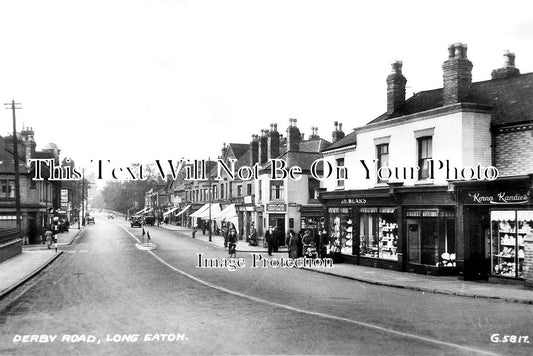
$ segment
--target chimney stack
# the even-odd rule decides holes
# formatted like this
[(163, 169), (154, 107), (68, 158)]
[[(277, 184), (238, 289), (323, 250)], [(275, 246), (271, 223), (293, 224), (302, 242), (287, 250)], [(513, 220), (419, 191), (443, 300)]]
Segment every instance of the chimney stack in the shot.
[(299, 144), (300, 142), (303, 138), (303, 136), (296, 125), (297, 119), (290, 118), (289, 121), (290, 123), (288, 128), (287, 129), (287, 151), (299, 151)]
[(334, 123), (335, 129), (332, 133), (332, 141), (333, 143), (345, 137), (345, 135), (343, 131), (342, 130), (342, 123), (338, 123), (336, 120)]
[(228, 146), (226, 146), (226, 143), (223, 143), (223, 146), (221, 151), (222, 155), (221, 153), (221, 159), (223, 159), (223, 161), (226, 157), (228, 149)]
[(267, 160), (269, 161), (275, 158), (279, 157), (280, 151), (280, 136), (277, 130), (277, 125), (278, 124), (274, 123), (269, 126), (271, 126), (267, 141), (268, 145), (267, 154)]
[(259, 140), (258, 135), (253, 134), (252, 136), (252, 140), (250, 143), (250, 153), (251, 151), (250, 158), (250, 166), (252, 166), (257, 163), (258, 163), (259, 157)]
[(309, 138), (309, 140), (319, 139), (321, 137), (318, 134), (318, 127), (312, 126), (311, 129), (312, 132)]
[(387, 84), (387, 113), (391, 114), (402, 105), (405, 103), (406, 89), (406, 84), (407, 80), (402, 73), (402, 65), (403, 65), (401, 61), (394, 61), (392, 64), (392, 72), (388, 75), (386, 80)]
[(503, 55), (504, 57), (504, 62), (503, 67), (493, 70), (491, 74), (492, 79), (505, 79), (520, 75), (519, 69), (515, 67), (515, 53), (511, 53), (510, 51), (506, 50)]
[(462, 43), (456, 43), (448, 46), (449, 58), (442, 64), (443, 72), (443, 105), (449, 105), (465, 101), (470, 93), (472, 78), (472, 64), (467, 57), (467, 45)]
[(23, 129), (20, 134), (24, 147), (25, 153), (25, 157), (26, 161), (27, 161), (35, 156), (36, 148), (36, 143), (34, 139), (34, 132), (32, 128), (30, 127), (23, 128)]
[(259, 144), (258, 150), (258, 154), (259, 164), (261, 165), (267, 161), (268, 157), (267, 153), (268, 147), (268, 140), (267, 133), (268, 135), (268, 130), (261, 129), (261, 135), (259, 136), (259, 140), (258, 144)]

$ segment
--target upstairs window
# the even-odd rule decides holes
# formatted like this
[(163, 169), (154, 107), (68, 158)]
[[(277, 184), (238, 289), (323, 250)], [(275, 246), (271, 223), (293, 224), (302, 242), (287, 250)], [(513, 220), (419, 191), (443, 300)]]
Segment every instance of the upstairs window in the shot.
[(339, 178), (337, 181), (337, 187), (344, 187), (344, 179), (346, 178), (345, 173), (346, 172), (344, 168), (340, 168), (343, 167), (344, 167), (344, 158), (338, 158), (336, 159), (337, 173)]
[(418, 153), (418, 167), (420, 167), (419, 174), (419, 180), (424, 180), (430, 178), (430, 161), (432, 158), (432, 137), (427, 136), (425, 137), (421, 137), (417, 139)]
[(284, 198), (284, 184), (282, 180), (273, 180), (271, 181), (270, 182), (270, 200), (283, 200)]
[[(378, 172), (380, 168), (389, 166), (389, 144), (381, 144), (376, 146), (377, 166)], [(382, 179), (378, 174), (378, 182), (385, 182), (388, 180), (386, 179)], [(385, 172), (382, 172), (382, 174), (385, 178), (387, 176)]]

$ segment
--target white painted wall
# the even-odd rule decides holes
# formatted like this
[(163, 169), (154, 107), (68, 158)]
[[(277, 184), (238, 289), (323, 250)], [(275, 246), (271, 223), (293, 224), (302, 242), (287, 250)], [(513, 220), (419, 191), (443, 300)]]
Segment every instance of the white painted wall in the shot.
[[(348, 168), (348, 177), (344, 185), (344, 190), (359, 189), (367, 189), (387, 185), (383, 183), (378, 184), (373, 161), (376, 157), (375, 139), (390, 136), (389, 147), (389, 167), (417, 167), (417, 141), (415, 137), (415, 131), (433, 128), (433, 160), (449, 161), (449, 166), (461, 169), (466, 166), (476, 166), (479, 162), (484, 168), (491, 165), (491, 152), (490, 115), (486, 114), (467, 112), (458, 112), (453, 114), (401, 122), (373, 129), (366, 127), (360, 128), (357, 137), (357, 148), (348, 152), (326, 155), (325, 159), (335, 168), (336, 158), (344, 156), (345, 164)], [(406, 186), (422, 184), (447, 185), (447, 180), (445, 168), (435, 171), (435, 179), (431, 181), (419, 181), (416, 171), (413, 179), (403, 177), (403, 171), (399, 178), (391, 178), (389, 182), (403, 182)], [(324, 181), (324, 187), (329, 191), (338, 190), (336, 178), (332, 176)], [(364, 160), (370, 171), (370, 179), (366, 179), (366, 172), (360, 160)], [(454, 172), (452, 168), (450, 178), (454, 178)]]

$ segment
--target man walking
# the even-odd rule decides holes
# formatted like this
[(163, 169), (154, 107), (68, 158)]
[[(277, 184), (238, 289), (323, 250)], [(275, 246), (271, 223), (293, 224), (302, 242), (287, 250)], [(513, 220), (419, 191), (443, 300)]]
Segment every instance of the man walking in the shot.
[(265, 234), (265, 239), (267, 243), (268, 247), (268, 255), (271, 256), (272, 256), (272, 252), (274, 247), (274, 241), (277, 237), (271, 225), (268, 230)]

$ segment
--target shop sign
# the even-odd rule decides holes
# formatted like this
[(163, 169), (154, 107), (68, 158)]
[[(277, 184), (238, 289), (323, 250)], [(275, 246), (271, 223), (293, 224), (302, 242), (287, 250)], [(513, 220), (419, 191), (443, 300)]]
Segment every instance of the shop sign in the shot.
[(66, 189), (61, 189), (61, 203), (67, 203), (68, 201), (68, 190)]
[(270, 203), (272, 204), (267, 204), (267, 211), (286, 211), (286, 205), (283, 203)]
[(502, 191), (497, 193), (483, 192), (469, 192), (465, 198), (464, 204), (494, 204), (498, 205), (513, 204), (526, 204), (530, 201), (531, 193), (529, 192), (526, 193), (522, 192), (510, 192)]
[(341, 205), (365, 205), (367, 202), (367, 200), (363, 198), (345, 198), (340, 201)]

